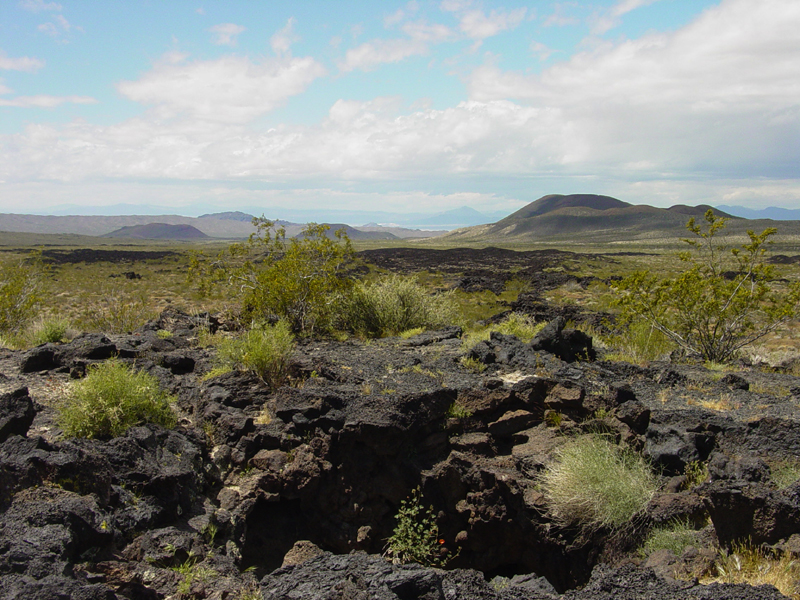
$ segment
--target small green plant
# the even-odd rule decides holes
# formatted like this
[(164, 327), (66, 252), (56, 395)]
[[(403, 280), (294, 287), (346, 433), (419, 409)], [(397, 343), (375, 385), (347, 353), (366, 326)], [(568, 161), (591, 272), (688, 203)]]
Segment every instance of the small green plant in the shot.
[(372, 283), (358, 283), (352, 290), (345, 304), (344, 326), (363, 337), (382, 337), (400, 334), (406, 332), (450, 325), (457, 320), (456, 310), (450, 294), (428, 294), (415, 278), (394, 276), (381, 279)]
[(70, 326), (69, 321), (65, 319), (56, 317), (51, 317), (40, 321), (36, 323), (31, 331), (30, 338), (30, 342), (32, 346), (36, 346), (46, 343), (56, 343), (64, 341)]
[(476, 358), (464, 356), (459, 361), (462, 367), (474, 373), (479, 374), (485, 371), (488, 366)]
[(192, 584), (196, 581), (207, 582), (219, 574), (213, 569), (206, 567), (199, 566), (196, 557), (191, 556), (183, 563), (171, 569), (180, 574), (182, 579), (177, 588), (177, 593), (187, 595), (191, 593)]
[(89, 368), (86, 378), (72, 384), (67, 399), (58, 407), (59, 423), (67, 437), (106, 438), (120, 436), (131, 427), (147, 423), (153, 423), (168, 427), (174, 427), (177, 419), (172, 407), (174, 398), (163, 391), (154, 377), (144, 372), (137, 372), (115, 358)]
[(553, 410), (547, 410), (544, 416), (544, 420), (547, 426), (553, 428), (560, 428), (562, 424), (563, 420), (563, 415), (559, 411)]
[(678, 520), (664, 526), (655, 528), (649, 533), (642, 548), (642, 554), (648, 556), (658, 550), (664, 549), (668, 550), (679, 557), (687, 547), (692, 546), (698, 547), (702, 544), (701, 532), (694, 529), (688, 521), (684, 520)]
[(471, 417), (473, 414), (473, 412), (456, 400), (449, 407), (445, 414), (447, 418), (463, 419)]
[(612, 444), (599, 436), (581, 436), (565, 444), (558, 451), (555, 459), (545, 470), (541, 478), (541, 484), (547, 504), (550, 517), (561, 526), (580, 526), (590, 529), (601, 527), (615, 529), (623, 527), (639, 512), (644, 509), (657, 488), (657, 479), (644, 459), (631, 451)]
[(168, 339), (172, 337), (173, 337), (173, 333), (171, 331), (163, 329), (159, 329), (161, 330), (156, 331), (156, 336), (160, 338), (161, 339)]
[(686, 464), (684, 471), (686, 479), (684, 488), (688, 490), (693, 488), (705, 482), (709, 478), (708, 466), (706, 463), (699, 461), (693, 461)]
[(444, 541), (440, 539), (438, 527), (432, 506), (425, 507), (422, 502), (421, 490), (418, 486), (412, 491), (410, 496), (401, 502), (400, 508), (396, 516), (397, 523), (393, 533), (388, 540), (385, 555), (396, 564), (416, 563), (425, 566), (444, 566), (451, 557), (442, 548)]
[(785, 489), (800, 479), (800, 460), (794, 459), (788, 459), (786, 460), (775, 461), (770, 463), (771, 480), (778, 489)]
[(754, 342), (797, 315), (800, 302), (800, 282), (789, 284), (780, 290), (774, 267), (765, 261), (766, 249), (777, 229), (767, 228), (760, 235), (748, 230), (749, 243), (729, 249), (720, 240), (719, 232), (725, 227), (727, 219), (717, 217), (710, 208), (704, 215), (705, 226), (698, 225), (692, 217), (686, 227), (694, 237), (683, 240), (690, 245), (691, 251), (680, 254), (680, 260), (687, 264), (687, 269), (675, 278), (661, 278), (647, 271), (638, 271), (616, 284), (623, 321), (630, 323), (643, 320), (662, 333), (676, 345), (709, 361), (726, 363), (742, 348)]
[(280, 386), (288, 375), (289, 361), (295, 346), (295, 341), (289, 324), (285, 321), (280, 321), (274, 325), (256, 325), (241, 337), (237, 339), (228, 339), (219, 343), (217, 347), (217, 358), (220, 367), (228, 367), (253, 371), (269, 386), (274, 389)]

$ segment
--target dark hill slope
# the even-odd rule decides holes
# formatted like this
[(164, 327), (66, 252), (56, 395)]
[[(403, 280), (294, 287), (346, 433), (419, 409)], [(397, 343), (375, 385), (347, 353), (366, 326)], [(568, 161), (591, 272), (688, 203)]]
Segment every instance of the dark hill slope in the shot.
[[(694, 207), (678, 205), (665, 209), (644, 205), (634, 205), (606, 196), (586, 194), (570, 195), (549, 195), (541, 198), (494, 224), (466, 228), (454, 231), (442, 239), (479, 241), (504, 240), (522, 241), (555, 240), (579, 240), (598, 242), (679, 237), (686, 234), (686, 223), (690, 217), (700, 218), (711, 207), (704, 205)], [(715, 210), (715, 214), (732, 219), (727, 228), (728, 233), (743, 233), (748, 229), (759, 231), (775, 225), (768, 220), (751, 221), (733, 217), (724, 212)], [(800, 234), (800, 222), (781, 222), (780, 233)]]
[(177, 240), (200, 239), (206, 239), (210, 236), (208, 236), (193, 226), (180, 224), (176, 225), (161, 223), (151, 223), (147, 224), (122, 227), (101, 237), (144, 239), (172, 239)]

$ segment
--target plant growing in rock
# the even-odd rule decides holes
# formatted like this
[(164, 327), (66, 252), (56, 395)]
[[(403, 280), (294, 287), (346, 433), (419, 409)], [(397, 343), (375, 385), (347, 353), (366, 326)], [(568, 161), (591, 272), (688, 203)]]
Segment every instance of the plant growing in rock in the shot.
[(555, 459), (545, 470), (541, 478), (541, 483), (550, 516), (555, 522), (563, 526), (579, 526), (591, 529), (601, 527), (616, 529), (623, 527), (639, 512), (644, 509), (657, 488), (657, 479), (644, 459), (631, 451), (612, 444), (599, 436), (582, 436), (566, 443), (558, 451)]
[(286, 240), (286, 229), (263, 217), (254, 219), (253, 223), (257, 230), (244, 244), (234, 244), (211, 261), (199, 253), (193, 256), (189, 272), (191, 278), (197, 282), (204, 293), (219, 283), (225, 283), (240, 294), (244, 314), (248, 319), (272, 321), (285, 318), (296, 332), (312, 333), (332, 329), (343, 296), (352, 285), (352, 281), (343, 275), (344, 268), (352, 260), (354, 253), (349, 238), (343, 230), (337, 231), (332, 239), (327, 233), (331, 227), (310, 223), (299, 236)]
[(289, 324), (284, 320), (280, 320), (275, 325), (263, 324), (255, 324), (252, 328), (239, 338), (225, 340), (219, 343), (217, 349), (217, 358), (222, 368), (235, 368), (253, 371), (268, 385), (274, 389), (280, 386), (287, 376), (290, 359), (295, 346), (295, 340)]
[(87, 377), (72, 384), (68, 397), (58, 408), (60, 425), (67, 437), (100, 438), (109, 438), (122, 435), (131, 427), (148, 423), (154, 423), (170, 428), (175, 426), (177, 419), (172, 407), (174, 398), (162, 390), (154, 377), (141, 371), (137, 372), (117, 360), (113, 359), (89, 368)]
[(438, 526), (432, 506), (425, 507), (422, 502), (421, 491), (419, 487), (413, 490), (408, 498), (402, 501), (400, 508), (396, 516), (397, 523), (392, 535), (388, 539), (385, 555), (396, 564), (416, 563), (425, 566), (444, 566), (451, 558), (443, 548), (443, 540), (440, 539)]
[(698, 225), (693, 218), (688, 221), (687, 228), (694, 238), (683, 240), (690, 245), (690, 251), (680, 254), (680, 260), (688, 266), (678, 277), (661, 278), (647, 271), (637, 271), (616, 284), (623, 319), (629, 323), (644, 320), (680, 347), (709, 361), (727, 362), (743, 347), (757, 340), (797, 315), (800, 298), (800, 283), (794, 283), (779, 292), (774, 268), (765, 261), (766, 248), (777, 229), (767, 228), (760, 235), (748, 230), (749, 243), (729, 249), (720, 238), (720, 232), (725, 226), (727, 219), (716, 216), (710, 208), (704, 215), (705, 226)]

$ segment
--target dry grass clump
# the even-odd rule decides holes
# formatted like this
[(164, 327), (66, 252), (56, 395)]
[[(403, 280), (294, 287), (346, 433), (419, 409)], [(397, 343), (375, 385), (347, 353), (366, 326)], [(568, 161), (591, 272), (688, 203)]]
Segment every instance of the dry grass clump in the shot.
[(615, 529), (623, 527), (639, 512), (643, 510), (657, 489), (657, 478), (643, 458), (629, 450), (613, 445), (599, 436), (583, 436), (566, 443), (558, 452), (555, 461), (544, 470), (541, 482), (551, 519), (563, 526), (580, 526), (590, 529), (600, 527)]
[(744, 583), (754, 586), (763, 585), (773, 585), (783, 594), (796, 600), (800, 600), (800, 593), (797, 583), (800, 578), (800, 564), (787, 553), (774, 553), (747, 542), (741, 542), (733, 545), (730, 551), (720, 550), (714, 566), (712, 570), (713, 574), (701, 579), (701, 583), (707, 584), (716, 582), (737, 584)]

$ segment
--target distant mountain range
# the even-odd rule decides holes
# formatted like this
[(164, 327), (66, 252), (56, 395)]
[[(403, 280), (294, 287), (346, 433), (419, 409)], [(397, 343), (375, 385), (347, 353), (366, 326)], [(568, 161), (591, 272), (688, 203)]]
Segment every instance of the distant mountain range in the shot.
[(770, 207), (757, 210), (739, 206), (718, 205), (718, 208), (734, 216), (750, 219), (792, 220), (800, 220), (800, 209), (789, 209), (774, 207)]
[[(244, 239), (255, 231), (252, 224), (253, 216), (242, 212), (224, 212), (208, 214), (196, 218), (173, 215), (81, 216), (56, 216), (0, 214), (0, 231), (46, 234), (69, 234), (136, 239), (193, 239), (198, 240), (211, 238), (226, 239)], [(428, 237), (445, 233), (444, 231), (424, 231), (395, 227), (367, 227), (362, 229), (343, 224), (332, 224), (331, 231), (344, 228), (352, 240), (396, 239)], [(302, 231), (304, 224), (278, 220), (277, 224), (284, 227), (288, 237), (294, 237)]]
[[(460, 229), (452, 232), (442, 238), (452, 242), (463, 240), (478, 241), (502, 240), (507, 241), (570, 240), (582, 239), (600, 242), (623, 240), (653, 239), (686, 235), (685, 225), (690, 217), (702, 217), (711, 206), (704, 205), (694, 206), (678, 205), (665, 209), (644, 205), (633, 205), (609, 196), (589, 194), (558, 195), (554, 194), (542, 197), (510, 215), (494, 223)], [(769, 220), (748, 220), (714, 208), (716, 214), (730, 218), (727, 231), (731, 233), (742, 233), (748, 229), (759, 231), (775, 224)], [(800, 221), (788, 221), (780, 226), (780, 233), (800, 233)]]

